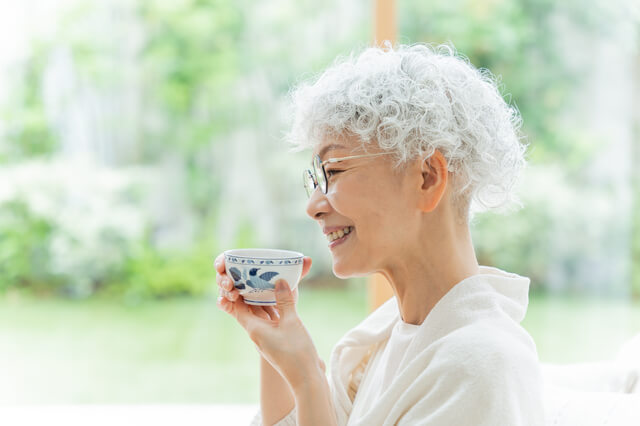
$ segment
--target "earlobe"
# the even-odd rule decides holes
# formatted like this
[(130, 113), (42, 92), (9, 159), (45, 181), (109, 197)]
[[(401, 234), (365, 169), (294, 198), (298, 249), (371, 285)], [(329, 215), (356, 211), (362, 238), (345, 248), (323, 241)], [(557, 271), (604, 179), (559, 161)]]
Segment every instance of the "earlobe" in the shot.
[(423, 180), (420, 197), (420, 207), (423, 212), (430, 212), (436, 209), (444, 195), (448, 179), (448, 168), (446, 159), (440, 151), (435, 150), (431, 157), (428, 158), (421, 162)]

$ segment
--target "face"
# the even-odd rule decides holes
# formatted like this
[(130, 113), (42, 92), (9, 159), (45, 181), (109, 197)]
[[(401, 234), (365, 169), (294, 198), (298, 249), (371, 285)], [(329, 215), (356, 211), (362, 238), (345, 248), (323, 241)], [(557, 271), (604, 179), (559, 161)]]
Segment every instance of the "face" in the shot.
[[(327, 241), (333, 260), (333, 273), (340, 278), (366, 275), (381, 270), (397, 256), (402, 256), (409, 247), (408, 243), (415, 232), (420, 215), (416, 205), (414, 191), (419, 183), (413, 173), (393, 172), (393, 155), (386, 155), (374, 157), (352, 159), (325, 165), (328, 183), (328, 193), (325, 194), (317, 187), (309, 200), (306, 211), (311, 218), (316, 220), (325, 234), (335, 231), (348, 229), (348, 234), (332, 242)], [(354, 139), (343, 138), (323, 141), (312, 154), (319, 154), (323, 161), (332, 158), (339, 158), (366, 153)], [(369, 149), (368, 153), (383, 152), (379, 149)]]

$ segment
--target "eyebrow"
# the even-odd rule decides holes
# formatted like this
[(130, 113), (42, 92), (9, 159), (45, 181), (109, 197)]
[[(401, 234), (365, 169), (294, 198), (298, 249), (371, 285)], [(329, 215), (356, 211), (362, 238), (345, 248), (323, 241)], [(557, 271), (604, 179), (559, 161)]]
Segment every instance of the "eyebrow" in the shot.
[(324, 161), (323, 157), (329, 150), (338, 149), (346, 149), (346, 147), (342, 145), (338, 144), (331, 144), (327, 146), (323, 147), (319, 154), (321, 160)]

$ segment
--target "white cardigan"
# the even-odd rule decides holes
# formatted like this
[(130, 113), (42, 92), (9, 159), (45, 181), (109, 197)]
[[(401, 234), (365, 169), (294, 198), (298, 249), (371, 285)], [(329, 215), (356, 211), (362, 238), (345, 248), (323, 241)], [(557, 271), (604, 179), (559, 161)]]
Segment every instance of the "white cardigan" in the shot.
[[(481, 266), (479, 274), (467, 278), (454, 286), (436, 305), (428, 315), (402, 357), (402, 365), (387, 389), (383, 390), (373, 407), (361, 419), (350, 418), (356, 392), (368, 392), (366, 388), (358, 389), (368, 360), (379, 354), (396, 323), (401, 320), (396, 298), (390, 299), (344, 336), (333, 349), (328, 378), (339, 426), (408, 425), (511, 425), (544, 425), (544, 415), (542, 389), (543, 383), (535, 345), (531, 337), (519, 324), (524, 317), (528, 303), (529, 279), (494, 268)], [(296, 413), (294, 407), (276, 426), (294, 426)], [(261, 420), (258, 412), (251, 425), (261, 425)]]

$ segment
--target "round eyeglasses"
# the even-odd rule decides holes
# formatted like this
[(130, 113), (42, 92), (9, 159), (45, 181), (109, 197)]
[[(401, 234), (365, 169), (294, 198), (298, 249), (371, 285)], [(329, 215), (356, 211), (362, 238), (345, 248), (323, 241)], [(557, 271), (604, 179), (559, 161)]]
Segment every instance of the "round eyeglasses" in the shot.
[(309, 199), (318, 186), (325, 195), (328, 191), (328, 181), (325, 169), (325, 164), (337, 163), (341, 161), (352, 159), (373, 157), (390, 154), (392, 152), (384, 152), (382, 153), (357, 155), (339, 158), (333, 158), (322, 161), (319, 155), (314, 155), (312, 161), (312, 168), (304, 170), (303, 175), (303, 181), (306, 192)]

